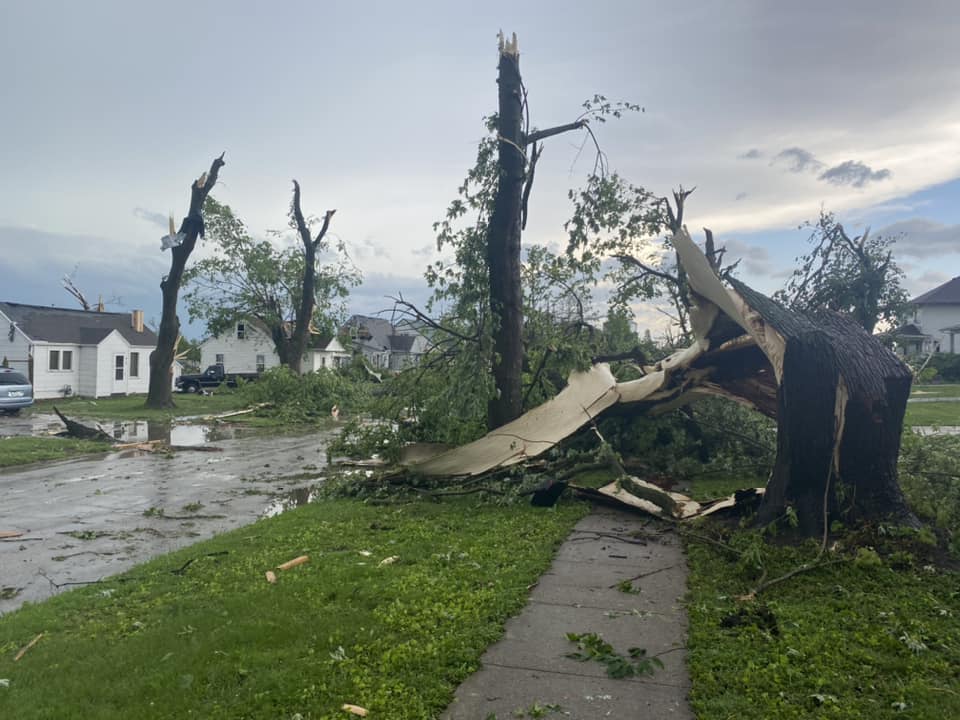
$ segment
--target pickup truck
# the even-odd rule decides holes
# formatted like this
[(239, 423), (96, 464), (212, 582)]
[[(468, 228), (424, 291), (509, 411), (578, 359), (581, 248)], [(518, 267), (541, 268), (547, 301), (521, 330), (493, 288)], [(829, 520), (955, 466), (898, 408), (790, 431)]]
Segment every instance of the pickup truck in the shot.
[(196, 393), (206, 390), (216, 388), (225, 383), (229, 387), (236, 387), (238, 379), (249, 381), (256, 380), (260, 375), (256, 373), (226, 373), (222, 365), (217, 364), (209, 366), (202, 374), (181, 375), (177, 378), (175, 384), (178, 391), (188, 393)]

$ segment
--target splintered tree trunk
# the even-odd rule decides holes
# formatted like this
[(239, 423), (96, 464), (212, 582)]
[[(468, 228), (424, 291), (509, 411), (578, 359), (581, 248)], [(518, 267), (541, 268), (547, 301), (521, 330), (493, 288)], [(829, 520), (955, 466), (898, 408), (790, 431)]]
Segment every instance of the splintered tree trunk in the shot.
[(828, 312), (808, 317), (789, 311), (737, 281), (730, 282), (762, 320), (785, 340), (782, 362), (782, 375), (777, 396), (778, 444), (775, 464), (759, 514), (761, 524), (779, 517), (788, 505), (796, 510), (802, 531), (809, 534), (822, 533), (824, 520), (851, 522), (886, 519), (916, 524), (897, 481), (897, 465), (903, 421), (912, 378), (909, 369), (892, 353), (851, 318)]
[(499, 86), (498, 124), (499, 144), (499, 177), (497, 193), (488, 226), (487, 251), (490, 285), (491, 310), (495, 332), (494, 344), (493, 375), (497, 393), (488, 405), (488, 427), (494, 429), (518, 417), (522, 407), (521, 385), (523, 352), (522, 340), (521, 239), (521, 209), (525, 172), (524, 141), (522, 127), (522, 83), (519, 68), (519, 55), (515, 43), (505, 42), (500, 49), (498, 82)]
[(146, 407), (155, 409), (174, 407), (170, 380), (176, 341), (180, 333), (180, 327), (177, 311), (178, 296), (186, 263), (203, 229), (202, 210), (205, 199), (216, 182), (220, 168), (225, 164), (222, 155), (214, 160), (208, 173), (204, 173), (191, 187), (191, 201), (188, 215), (183, 219), (179, 232), (185, 236), (180, 244), (171, 248), (172, 255), (170, 273), (161, 280), (162, 310), (158, 333), (157, 348), (150, 354), (150, 366), (151, 370)]
[(315, 304), (316, 282), (316, 260), (317, 250), (326, 234), (335, 210), (328, 210), (325, 215), (322, 227), (315, 240), (311, 238), (309, 228), (302, 213), (300, 199), (300, 185), (294, 180), (293, 210), (296, 225), (304, 250), (304, 271), (301, 298), (290, 343), (288, 363), (291, 370), (300, 375)]

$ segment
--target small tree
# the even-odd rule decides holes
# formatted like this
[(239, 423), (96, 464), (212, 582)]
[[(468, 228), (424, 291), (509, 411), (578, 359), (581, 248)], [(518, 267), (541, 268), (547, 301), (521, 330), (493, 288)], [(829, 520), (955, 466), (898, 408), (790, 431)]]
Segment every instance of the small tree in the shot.
[(797, 259), (799, 265), (790, 278), (785, 289), (775, 294), (774, 298), (795, 310), (806, 312), (828, 309), (849, 315), (868, 332), (873, 332), (878, 322), (895, 324), (905, 308), (908, 297), (902, 285), (904, 274), (893, 259), (892, 247), (894, 239), (877, 235), (870, 235), (868, 228), (859, 236), (850, 238), (841, 224), (832, 213), (822, 211), (817, 223), (805, 225), (813, 228), (809, 241), (813, 247), (811, 251)]
[(241, 319), (256, 319), (268, 330), (281, 363), (299, 373), (310, 332), (333, 334), (345, 312), (344, 301), (351, 287), (359, 283), (360, 275), (349, 259), (341, 241), (333, 248), (325, 241), (333, 211), (328, 211), (316, 239), (310, 239), (309, 220), (304, 218), (299, 208), (299, 186), (295, 185), (294, 199), (290, 210), (291, 226), (297, 230), (302, 243), (299, 247), (289, 243), (279, 247), (269, 240), (255, 240), (230, 207), (209, 197), (205, 208), (208, 220), (206, 239), (213, 245), (214, 253), (197, 262), (186, 274), (188, 308), (191, 318), (205, 321), (209, 333), (220, 335)]

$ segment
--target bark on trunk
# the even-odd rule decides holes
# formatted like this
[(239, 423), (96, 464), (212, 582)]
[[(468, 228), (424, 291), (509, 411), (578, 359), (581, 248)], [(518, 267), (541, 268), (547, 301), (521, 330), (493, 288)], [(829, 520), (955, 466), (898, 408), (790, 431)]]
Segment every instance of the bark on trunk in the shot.
[(488, 405), (488, 427), (492, 429), (519, 417), (522, 406), (522, 301), (520, 251), (521, 245), (521, 209), (525, 170), (524, 141), (522, 127), (522, 83), (519, 68), (519, 54), (510, 42), (501, 46), (498, 79), (499, 90), (498, 119), (499, 149), (499, 175), (497, 192), (488, 226), (487, 251), (490, 285), (491, 310), (495, 333), (494, 340), (493, 375), (497, 392)]
[(908, 368), (854, 319), (827, 311), (808, 318), (783, 308), (739, 282), (731, 281), (736, 291), (763, 320), (786, 340), (778, 396), (778, 449), (775, 465), (759, 514), (761, 524), (777, 518), (790, 505), (796, 510), (802, 532), (819, 535), (824, 524), (836, 519), (851, 523), (867, 520), (888, 520), (917, 524), (897, 482), (897, 464), (903, 422), (912, 376)]
[(213, 161), (209, 172), (192, 184), (189, 213), (182, 222), (179, 231), (185, 237), (180, 245), (171, 248), (171, 270), (161, 281), (162, 301), (162, 311), (156, 348), (150, 355), (151, 372), (146, 407), (155, 409), (174, 407), (170, 380), (176, 341), (180, 333), (180, 327), (177, 311), (178, 296), (186, 263), (203, 228), (202, 210), (205, 199), (216, 183), (220, 168), (225, 164), (222, 155)]
[(315, 304), (316, 280), (316, 258), (317, 250), (327, 232), (335, 210), (328, 210), (325, 215), (322, 227), (315, 239), (311, 239), (309, 228), (302, 213), (300, 201), (300, 185), (294, 180), (293, 212), (295, 220), (304, 250), (304, 271), (301, 300), (295, 320), (295, 325), (290, 341), (288, 364), (293, 371), (300, 375)]

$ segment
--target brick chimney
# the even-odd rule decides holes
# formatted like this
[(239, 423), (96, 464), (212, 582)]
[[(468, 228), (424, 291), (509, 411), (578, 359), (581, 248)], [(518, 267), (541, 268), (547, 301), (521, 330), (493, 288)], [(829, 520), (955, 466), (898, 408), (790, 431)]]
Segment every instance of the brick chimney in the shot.
[(139, 333), (144, 331), (144, 312), (141, 310), (133, 310), (131, 314), (131, 324), (134, 330)]

